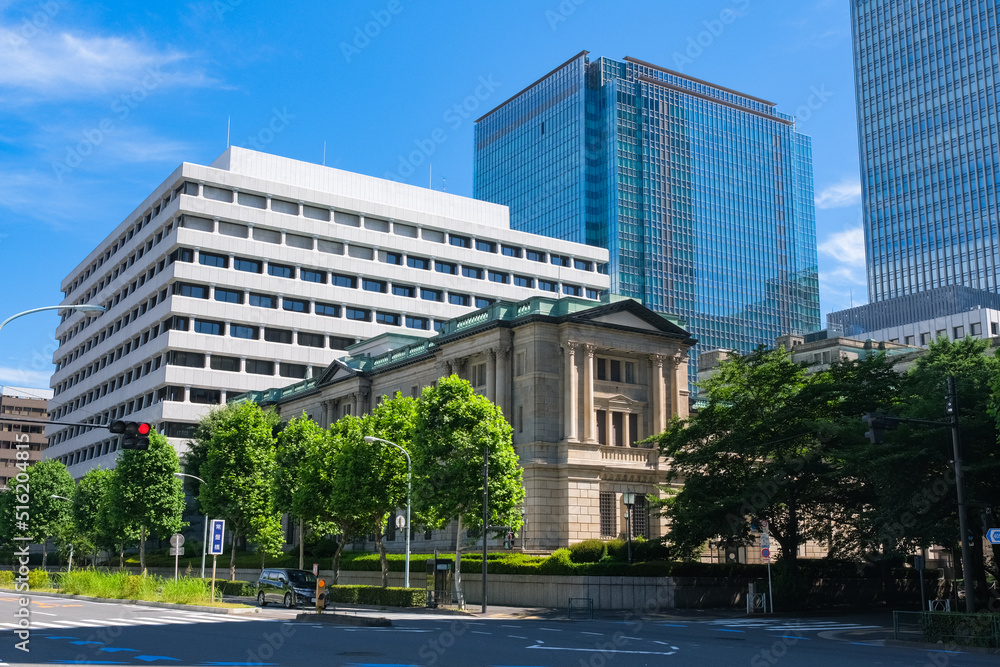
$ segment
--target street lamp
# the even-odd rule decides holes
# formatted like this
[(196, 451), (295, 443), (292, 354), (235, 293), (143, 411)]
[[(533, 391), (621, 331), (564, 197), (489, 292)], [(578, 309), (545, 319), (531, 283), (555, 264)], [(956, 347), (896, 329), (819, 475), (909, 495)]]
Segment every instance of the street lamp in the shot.
[[(204, 579), (205, 575), (205, 563), (207, 548), (207, 536), (208, 522), (207, 515), (203, 515), (204, 530), (203, 533), (203, 550), (201, 566), (201, 578)], [(182, 477), (189, 477), (197, 480), (203, 484), (207, 484), (204, 480), (197, 476), (183, 473), (175, 472), (173, 476)]]
[(622, 494), (623, 503), (626, 505), (626, 522), (627, 544), (627, 561), (629, 565), (632, 563), (631, 540), (631, 517), (633, 508), (635, 504), (635, 493), (628, 491)]
[[(68, 566), (68, 572), (72, 572), (72, 561), (74, 549), (74, 545), (71, 540), (70, 547)], [(69, 502), (73, 502), (70, 498), (63, 496), (55, 494), (50, 494), (50, 497), (53, 498), (63, 500)]]
[(13, 320), (26, 315), (49, 310), (76, 310), (82, 312), (105, 312), (105, 307), (99, 305), (85, 304), (79, 305), (71, 305), (49, 306), (32, 309), (18, 313), (8, 318), (0, 323), (0, 329)]
[(402, 447), (394, 442), (373, 436), (364, 436), (364, 441), (369, 443), (380, 442), (391, 445), (401, 451), (406, 456), (408, 472), (406, 522), (405, 547), (406, 555), (404, 581), (404, 588), (410, 588), (410, 536), (411, 532), (410, 521), (411, 493), (412, 472), (411, 459), (407, 451)]

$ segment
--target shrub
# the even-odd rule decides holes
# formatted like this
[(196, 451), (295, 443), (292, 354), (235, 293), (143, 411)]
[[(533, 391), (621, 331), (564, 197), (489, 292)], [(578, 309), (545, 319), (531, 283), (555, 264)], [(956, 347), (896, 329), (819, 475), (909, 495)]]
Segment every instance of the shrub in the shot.
[[(238, 580), (234, 581), (219, 579), (215, 579), (215, 587), (216, 595), (252, 597), (256, 595), (256, 582), (251, 582)], [(211, 587), (212, 578), (206, 578), (202, 580), (207, 588)]]
[(575, 563), (591, 563), (598, 562), (607, 555), (607, 548), (604, 541), (596, 539), (590, 539), (574, 544), (569, 547), (570, 553), (570, 559)]
[(548, 575), (570, 575), (577, 574), (576, 567), (571, 559), (571, 552), (567, 549), (558, 549), (538, 567), (539, 574)]
[(992, 648), (997, 648), (994, 632), (995, 614), (964, 614), (944, 612), (927, 613), (921, 614), (920, 623), (925, 642), (963, 645)]
[(47, 571), (38, 569), (32, 569), (28, 575), (28, 584), (30, 589), (33, 590), (47, 588), (50, 586), (50, 579)]
[(419, 607), (426, 606), (426, 590), (411, 588), (385, 588), (369, 586), (358, 586), (333, 586), (329, 588), (330, 601), (334, 603), (359, 604), (375, 606), (410, 607)]
[(13, 587), (14, 583), (14, 572), (11, 570), (0, 570), (0, 587)]
[(621, 562), (627, 562), (627, 542), (623, 539), (614, 539), (608, 541), (606, 544), (606, 551), (607, 557), (611, 560)]

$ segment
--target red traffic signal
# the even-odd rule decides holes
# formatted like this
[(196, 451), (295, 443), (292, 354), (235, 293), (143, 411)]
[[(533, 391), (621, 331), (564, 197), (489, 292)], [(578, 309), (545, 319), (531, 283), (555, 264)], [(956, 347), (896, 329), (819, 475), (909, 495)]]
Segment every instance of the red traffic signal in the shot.
[(149, 443), (148, 437), (151, 431), (151, 425), (147, 423), (116, 421), (107, 426), (110, 432), (116, 434), (121, 434), (120, 445), (122, 449), (131, 449), (144, 450), (148, 449)]

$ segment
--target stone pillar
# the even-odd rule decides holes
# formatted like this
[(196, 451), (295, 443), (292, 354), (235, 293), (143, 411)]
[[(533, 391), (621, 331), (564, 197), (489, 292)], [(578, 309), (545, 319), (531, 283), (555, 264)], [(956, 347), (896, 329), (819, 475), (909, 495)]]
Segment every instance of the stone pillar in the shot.
[(670, 383), (672, 386), (672, 397), (676, 397), (676, 406), (674, 412), (681, 418), (685, 418), (689, 416), (689, 405), (688, 398), (690, 393), (688, 387), (688, 368), (689, 358), (686, 353), (680, 352), (674, 355)]
[(497, 355), (496, 376), (496, 391), (497, 397), (495, 401), (500, 408), (504, 415), (509, 421), (514, 416), (510, 414), (511, 374), (510, 370), (511, 356), (511, 348), (507, 345), (501, 345), (498, 349)]
[(654, 433), (658, 434), (663, 431), (667, 422), (665, 412), (669, 406), (672, 415), (673, 406), (671, 401), (664, 401), (663, 390), (663, 368), (664, 356), (656, 354), (649, 355), (650, 369), (650, 405), (652, 409), (652, 426)]
[(595, 423), (594, 398), (594, 356), (595, 346), (590, 344), (584, 344), (584, 350), (585, 354), (584, 375), (584, 440), (591, 443), (595, 441), (594, 427)]
[(326, 428), (330, 422), (329, 415), (330, 401), (321, 401), (321, 408), (319, 426), (322, 428)]
[(570, 441), (577, 441), (578, 383), (575, 355), (579, 343), (572, 341), (568, 341), (564, 346), (566, 361), (564, 386), (565, 408), (564, 416), (565, 422), (565, 438)]
[(486, 374), (486, 382), (485, 389), (487, 398), (493, 403), (497, 403), (496, 378), (497, 354), (497, 348), (491, 348), (487, 351)]
[(350, 395), (351, 401), (351, 414), (354, 416), (359, 416), (360, 396), (358, 392), (355, 392)]
[(630, 414), (627, 411), (622, 413), (622, 446), (627, 447), (631, 446), (629, 418)]

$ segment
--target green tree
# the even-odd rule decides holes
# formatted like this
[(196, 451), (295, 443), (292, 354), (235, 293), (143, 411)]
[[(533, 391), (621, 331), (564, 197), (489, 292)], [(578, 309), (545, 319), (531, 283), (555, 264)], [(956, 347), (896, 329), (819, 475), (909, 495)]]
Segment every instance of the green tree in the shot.
[(307, 452), (310, 447), (322, 442), (326, 435), (325, 431), (304, 413), (301, 417), (291, 419), (277, 435), (276, 441), (274, 473), (272, 477), (275, 508), (280, 512), (288, 513), (290, 521), (297, 518), (299, 525), (299, 569), (304, 568), (304, 552), (305, 536), (307, 527), (304, 518), (295, 514), (294, 507), (294, 495), (299, 486), (300, 471), (306, 460)]
[(336, 429), (331, 428), (322, 439), (311, 439), (306, 441), (304, 459), (298, 475), (298, 485), (293, 494), (293, 513), (323, 532), (339, 531), (340, 539), (332, 560), (335, 585), (338, 579), (340, 559), (345, 546), (352, 536), (364, 531), (366, 527), (363, 517), (357, 511), (358, 494), (354, 493), (351, 481), (344, 466), (344, 449), (345, 443), (342, 432), (354, 430), (360, 432), (360, 426), (349, 426), (359, 419), (348, 415), (340, 420)]
[(397, 394), (394, 398), (384, 401), (369, 414), (357, 419), (344, 419), (330, 427), (331, 432), (342, 439), (336, 466), (338, 473), (338, 493), (359, 523), (374, 533), (381, 566), (383, 587), (388, 586), (388, 563), (384, 541), (388, 516), (397, 508), (405, 505), (407, 493), (407, 460), (400, 451), (388, 444), (365, 442), (364, 436), (372, 435), (393, 442), (409, 452), (417, 403), (411, 398)]
[[(199, 501), (207, 516), (226, 519), (231, 536), (230, 579), (235, 580), (237, 537), (245, 535), (256, 544), (263, 554), (275, 554), (275, 533), (280, 530), (280, 516), (274, 508), (274, 496), (272, 482), (275, 460), (273, 431), (280, 419), (272, 410), (264, 411), (256, 403), (240, 403), (227, 406), (211, 413), (208, 418), (213, 427), (203, 462), (197, 474), (206, 481), (200, 486)], [(276, 552), (281, 553), (279, 541)]]
[(176, 452), (163, 435), (153, 432), (149, 435), (149, 446), (147, 450), (122, 450), (119, 455), (106, 493), (107, 503), (102, 519), (110, 522), (108, 526), (115, 535), (138, 535), (140, 552), (140, 568), (146, 570), (145, 551), (147, 537), (152, 535), (162, 539), (178, 531), (185, 525), (183, 521), (184, 497), (181, 480), (173, 475), (179, 471), (179, 460)]
[[(980, 594), (984, 593), (986, 584), (982, 558), (982, 532), (980, 528), (980, 515), (989, 509), (995, 517), (1000, 507), (1000, 486), (996, 482), (1000, 473), (1000, 454), (997, 447), (997, 421), (989, 415), (991, 388), (1000, 374), (1000, 359), (988, 352), (989, 342), (968, 337), (962, 340), (937, 339), (907, 374), (899, 413), (902, 417), (946, 421), (946, 382), (950, 375), (956, 380), (963, 466), (969, 511), (968, 524), (975, 540), (973, 555)], [(897, 457), (896, 470), (906, 469), (906, 475), (893, 475), (887, 480), (882, 499), (889, 518), (901, 524), (911, 542), (921, 546), (936, 544), (950, 546), (959, 563), (960, 541), (956, 490), (954, 485), (952, 433), (949, 426), (902, 425), (886, 439)]]
[(27, 523), (27, 530), (21, 533), (31, 537), (33, 541), (42, 545), (43, 553), (42, 566), (47, 564), (47, 540), (54, 536), (65, 535), (66, 527), (71, 521), (71, 505), (67, 501), (51, 497), (56, 494), (70, 499), (74, 491), (74, 483), (65, 465), (54, 459), (46, 459), (31, 466), (28, 471), (30, 489), (29, 516)]
[(96, 567), (99, 549), (106, 549), (109, 554), (113, 552), (121, 554), (123, 545), (128, 541), (129, 535), (117, 512), (111, 511), (108, 506), (110, 489), (114, 478), (114, 472), (110, 469), (95, 468), (88, 471), (78, 483), (73, 498), (73, 521), (79, 533), (83, 535), (92, 546), (93, 554), (93, 563)]
[(704, 385), (709, 404), (687, 420), (674, 419), (663, 434), (655, 437), (663, 455), (672, 459), (669, 481), (683, 481), (683, 487), (665, 502), (663, 509), (671, 524), (669, 538), (675, 553), (683, 557), (694, 557), (709, 539), (719, 536), (728, 544), (751, 544), (754, 525), (767, 519), (770, 533), (780, 545), (782, 558), (794, 580), (798, 547), (809, 534), (828, 525), (833, 464), (823, 442), (830, 437), (824, 429), (825, 406), (806, 390), (810, 383), (822, 381), (808, 376), (806, 364), (794, 363), (787, 351), (762, 349), (726, 361)]
[(489, 497), (488, 520), (490, 525), (505, 526), (518, 530), (521, 522), (520, 507), (523, 501), (522, 470), (512, 443), (512, 430), (498, 407), (484, 397), (476, 394), (468, 382), (454, 376), (439, 379), (436, 387), (426, 387), (418, 402), (413, 438), (414, 500), (423, 521), (429, 526), (440, 528), (452, 522), (456, 523), (455, 596), (461, 600), (460, 565), (463, 527), (482, 530), (483, 482), (482, 466), (485, 450), (489, 451)]

